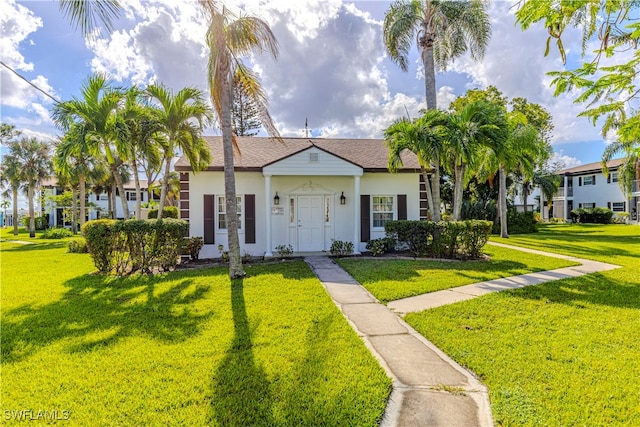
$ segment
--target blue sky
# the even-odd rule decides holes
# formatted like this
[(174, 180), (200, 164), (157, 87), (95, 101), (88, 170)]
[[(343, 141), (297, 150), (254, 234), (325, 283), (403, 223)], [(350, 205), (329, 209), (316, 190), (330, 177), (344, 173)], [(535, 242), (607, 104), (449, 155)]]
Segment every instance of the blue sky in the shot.
[[(268, 21), (280, 43), (280, 54), (277, 62), (265, 55), (248, 59), (260, 76), (270, 98), (270, 111), (282, 136), (302, 135), (306, 118), (314, 136), (366, 138), (381, 137), (383, 128), (408, 111), (414, 118), (424, 106), (424, 80), (419, 78), (419, 56), (414, 50), (410, 72), (403, 72), (386, 58), (382, 40), (382, 20), (390, 1), (299, 0), (245, 0), (226, 2), (229, 7), (241, 8)], [(116, 24), (115, 31), (87, 43), (59, 12), (57, 2), (0, 0), (0, 22), (2, 30), (0, 53), (2, 60), (61, 101), (78, 95), (81, 84), (92, 71), (106, 72), (121, 85), (142, 84), (157, 81), (176, 89), (186, 86), (195, 86), (206, 90), (206, 52), (203, 43), (205, 29), (195, 1), (159, 0), (127, 0), (125, 14)], [(494, 85), (508, 97), (524, 97), (545, 107), (554, 117), (553, 147), (557, 158), (568, 166), (598, 161), (606, 144), (597, 127), (576, 116), (584, 107), (573, 102), (576, 93), (554, 97), (546, 72), (564, 68), (556, 52), (543, 56), (547, 32), (537, 26), (523, 32), (516, 26), (511, 1), (493, 1), (489, 8), (492, 25), (492, 38), (483, 61), (475, 64), (468, 56), (457, 59), (446, 71), (436, 74), (439, 106), (444, 106), (468, 89)], [(53, 103), (0, 66), (0, 120), (15, 125), (26, 134), (53, 140), (59, 133), (47, 115)], [(565, 40), (571, 67), (580, 59), (580, 38), (578, 33), (569, 31)], [(206, 134), (217, 134), (212, 127)]]

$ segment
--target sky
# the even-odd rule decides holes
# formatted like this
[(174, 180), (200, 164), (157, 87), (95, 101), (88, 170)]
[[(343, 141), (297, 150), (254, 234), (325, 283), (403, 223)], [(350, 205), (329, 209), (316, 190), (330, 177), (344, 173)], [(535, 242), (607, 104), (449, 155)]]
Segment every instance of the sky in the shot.
[[(395, 119), (407, 115), (418, 117), (420, 108), (425, 108), (423, 79), (418, 51), (411, 51), (409, 72), (402, 72), (386, 55), (382, 37), (382, 23), (390, 1), (292, 0), (227, 0), (227, 7), (260, 17), (269, 23), (279, 43), (279, 55), (276, 61), (268, 55), (251, 56), (245, 60), (260, 76), (269, 98), (269, 109), (282, 136), (304, 136), (305, 120), (313, 137), (381, 138), (384, 129)], [(58, 100), (64, 101), (80, 96), (81, 86), (92, 72), (105, 72), (119, 85), (162, 83), (176, 91), (188, 85), (207, 91), (206, 70), (205, 23), (194, 0), (123, 0), (125, 14), (116, 22), (113, 33), (104, 32), (87, 42), (62, 14), (56, 1), (0, 0), (0, 59)], [(547, 72), (565, 68), (554, 48), (545, 58), (546, 29), (537, 25), (523, 32), (515, 23), (513, 1), (494, 0), (488, 7), (492, 28), (492, 36), (482, 61), (474, 63), (468, 55), (457, 59), (445, 70), (437, 71), (438, 106), (445, 109), (453, 99), (469, 90), (495, 85), (507, 98), (522, 97), (547, 109), (553, 117), (554, 129), (552, 140), (555, 159), (568, 167), (599, 161), (607, 142), (600, 133), (601, 128), (578, 116), (585, 106), (573, 102), (577, 94), (569, 93), (554, 97)], [(14, 125), (26, 135), (53, 141), (61, 134), (48, 116), (54, 102), (0, 65), (0, 121)], [(568, 57), (567, 68), (573, 68), (582, 60), (580, 33), (569, 30), (563, 39)], [(218, 129), (208, 128), (205, 135), (219, 135)]]

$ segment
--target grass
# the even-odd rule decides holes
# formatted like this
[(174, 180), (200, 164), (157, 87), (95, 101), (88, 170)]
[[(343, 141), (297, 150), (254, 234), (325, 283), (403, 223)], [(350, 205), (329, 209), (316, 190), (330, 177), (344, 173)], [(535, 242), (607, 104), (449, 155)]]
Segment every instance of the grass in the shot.
[(617, 264), (624, 268), (488, 295), (483, 297), (406, 316), (405, 320), (459, 363), (476, 373), (489, 388), (495, 424), (508, 426), (539, 425), (559, 426), (563, 425), (618, 426), (640, 425), (640, 388), (637, 381), (640, 376), (640, 288), (640, 227), (620, 225), (547, 225), (537, 234), (516, 236), (498, 241)]
[(2, 382), (0, 392), (3, 419), (8, 422), (5, 411), (33, 410), (34, 417), (39, 411), (69, 411), (69, 425), (191, 425), (376, 426), (381, 418), (392, 383), (335, 306), (306, 264), (299, 261), (249, 266), (245, 280), (230, 282), (224, 267), (184, 271), (150, 277), (109, 278), (90, 274), (94, 268), (88, 255), (66, 253), (66, 242), (34, 239), (32, 246), (3, 241), (1, 254)]
[(524, 255), (519, 251), (488, 245), (483, 250), (490, 257), (490, 261), (440, 261), (436, 260), (364, 259), (344, 258), (335, 260), (352, 275), (380, 301), (384, 303), (407, 297), (494, 279), (576, 265), (574, 262), (533, 254)]

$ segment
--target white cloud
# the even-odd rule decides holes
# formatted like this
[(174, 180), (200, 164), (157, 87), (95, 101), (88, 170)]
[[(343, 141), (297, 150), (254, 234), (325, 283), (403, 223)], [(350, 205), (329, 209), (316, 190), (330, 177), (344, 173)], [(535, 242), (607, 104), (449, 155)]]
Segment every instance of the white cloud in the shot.
[(0, 0), (0, 10), (2, 10), (2, 14), (0, 14), (0, 31), (3, 35), (0, 39), (0, 56), (5, 63), (18, 70), (30, 71), (33, 70), (33, 63), (25, 62), (25, 59), (19, 51), (19, 45), (26, 40), (28, 36), (42, 26), (42, 20), (34, 15), (32, 11), (12, 0)]
[(579, 159), (564, 154), (564, 150), (559, 150), (558, 152), (554, 152), (550, 160), (550, 164), (557, 164), (561, 166), (561, 169), (565, 169), (575, 167), (580, 165), (583, 163)]

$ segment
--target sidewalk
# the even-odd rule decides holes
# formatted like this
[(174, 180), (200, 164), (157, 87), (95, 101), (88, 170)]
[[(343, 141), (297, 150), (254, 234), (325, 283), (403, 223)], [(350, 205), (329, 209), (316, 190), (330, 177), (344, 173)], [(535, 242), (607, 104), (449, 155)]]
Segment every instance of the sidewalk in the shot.
[(493, 424), (486, 387), (418, 333), (384, 305), (377, 302), (373, 296), (327, 256), (313, 256), (305, 258), (338, 306), (393, 380), (393, 389), (381, 426), (489, 426)]
[(385, 306), (380, 303), (345, 271), (326, 256), (311, 256), (304, 258), (350, 323), (392, 379), (393, 388), (381, 426), (466, 426), (494, 426), (487, 389), (484, 385), (401, 319), (399, 315), (466, 300), (492, 292), (521, 287), (618, 268), (614, 265), (498, 243), (488, 242), (495, 245), (543, 255), (575, 261), (581, 265), (571, 267), (482, 282), (394, 301)]

